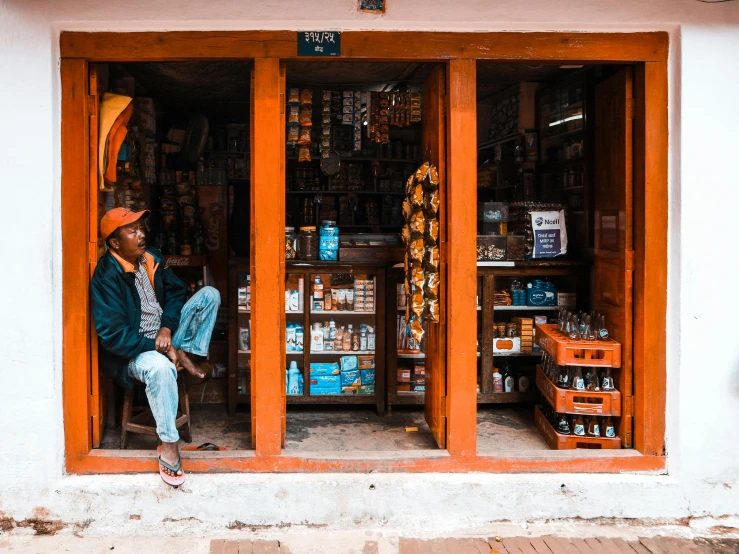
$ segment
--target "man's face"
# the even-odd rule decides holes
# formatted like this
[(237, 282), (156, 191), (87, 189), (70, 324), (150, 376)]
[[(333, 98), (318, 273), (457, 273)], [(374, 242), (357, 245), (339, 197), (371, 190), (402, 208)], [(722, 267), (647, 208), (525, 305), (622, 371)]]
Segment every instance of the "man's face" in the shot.
[(111, 245), (122, 258), (129, 260), (139, 258), (145, 253), (146, 245), (146, 241), (145, 226), (143, 220), (139, 220), (119, 228), (119, 239), (111, 239)]

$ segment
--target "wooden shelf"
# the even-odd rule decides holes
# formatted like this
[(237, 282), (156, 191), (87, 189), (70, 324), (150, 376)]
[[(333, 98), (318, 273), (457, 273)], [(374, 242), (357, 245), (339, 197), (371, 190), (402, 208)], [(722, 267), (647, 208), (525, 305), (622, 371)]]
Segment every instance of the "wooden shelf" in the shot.
[(367, 404), (371, 405), (377, 403), (376, 394), (369, 394), (365, 395), (353, 394), (327, 395), (314, 395), (305, 394), (301, 395), (286, 395), (288, 404)]
[(534, 396), (532, 392), (520, 393), (521, 392), (502, 393), (499, 392), (495, 393), (477, 393), (478, 403), (493, 403), (498, 404), (519, 403), (534, 402)]
[(329, 356), (360, 355), (375, 355), (377, 351), (352, 351), (354, 350), (346, 351), (342, 350), (340, 351), (336, 350), (334, 351), (310, 351), (310, 356), (321, 355)]
[(369, 312), (369, 311), (363, 312), (365, 311), (352, 311), (342, 310), (332, 311), (334, 310), (328, 311), (327, 310), (321, 311), (315, 311), (311, 310), (310, 314), (313, 315), (333, 315), (331, 316), (338, 315), (373, 315), (377, 312), (373, 311)]
[(542, 354), (542, 350), (537, 352), (513, 352), (509, 353), (503, 352), (493, 352), (493, 357), (540, 357)]
[(334, 190), (300, 191), (289, 190), (285, 192), (288, 194), (322, 195), (347, 195), (351, 194), (364, 195), (387, 195), (406, 196), (406, 193), (393, 191), (368, 191), (364, 190), (360, 191), (338, 191)]
[(554, 306), (525, 306), (503, 305), (499, 306), (495, 304), (494, 309), (496, 311), (558, 311), (560, 307)]
[(426, 356), (425, 353), (402, 353), (398, 352), (396, 356), (400, 359), (425, 359)]
[(521, 136), (521, 132), (517, 132), (512, 134), (496, 139), (486, 141), (478, 144), (478, 151), (488, 149), (493, 147), (498, 144), (511, 141), (516, 139)]
[[(412, 159), (380, 158), (375, 157), (357, 156), (340, 156), (342, 163), (361, 162), (384, 162), (391, 163), (414, 164), (421, 165), (420, 161)], [(290, 155), (285, 157), (289, 161), (294, 161), (299, 160), (297, 156)], [(316, 156), (310, 161), (320, 161), (320, 157)]]

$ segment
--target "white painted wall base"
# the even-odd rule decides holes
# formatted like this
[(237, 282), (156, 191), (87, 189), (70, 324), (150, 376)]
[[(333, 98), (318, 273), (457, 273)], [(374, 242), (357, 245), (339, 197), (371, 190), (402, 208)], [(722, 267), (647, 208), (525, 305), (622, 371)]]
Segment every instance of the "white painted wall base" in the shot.
[[(221, 530), (236, 520), (252, 525), (307, 524), (347, 530), (359, 526), (445, 533), (502, 520), (578, 518), (719, 518), (739, 515), (739, 446), (735, 427), (739, 417), (739, 347), (735, 335), (739, 296), (734, 291), (739, 264), (733, 243), (739, 203), (737, 161), (739, 122), (739, 1), (712, 4), (689, 0), (622, 0), (618, 2), (543, 0), (465, 0), (453, 3), (439, 0), (391, 0), (385, 17), (357, 13), (355, 0), (265, 0), (258, 2), (135, 0), (114, 3), (97, 0), (1, 0), (0, 5), (0, 179), (0, 249), (4, 262), (0, 281), (0, 467), (0, 519), (42, 517), (82, 524), (88, 520), (96, 533), (201, 533)], [(187, 488), (175, 492), (164, 487), (157, 476), (64, 476), (61, 388), (60, 93), (58, 70), (58, 35), (61, 30), (116, 30), (315, 29), (388, 29), (469, 31), (526, 30), (578, 30), (601, 31), (665, 30), (671, 33), (670, 82), (670, 189), (667, 430), (668, 476), (596, 475), (229, 475), (189, 476)], [(717, 520), (736, 526), (736, 517)]]

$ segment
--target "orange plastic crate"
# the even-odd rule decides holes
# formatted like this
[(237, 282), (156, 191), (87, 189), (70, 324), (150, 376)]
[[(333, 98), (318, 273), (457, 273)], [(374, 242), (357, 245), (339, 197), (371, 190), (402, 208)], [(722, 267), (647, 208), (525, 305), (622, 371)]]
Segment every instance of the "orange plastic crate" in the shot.
[(551, 324), (543, 324), (536, 327), (537, 338), (540, 346), (553, 358), (558, 365), (608, 367), (617, 368), (621, 367), (621, 345), (614, 340), (598, 341), (571, 340), (557, 329), (557, 325)]
[(621, 449), (621, 440), (619, 437), (611, 438), (602, 438), (586, 437), (571, 435), (562, 435), (556, 432), (552, 426), (537, 407), (535, 407), (535, 424), (545, 441), (551, 449), (562, 450), (582, 448), (593, 449)]
[(618, 391), (599, 392), (585, 391), (577, 391), (558, 388), (544, 372), (541, 366), (537, 366), (536, 381), (537, 387), (552, 407), (557, 413), (615, 416), (621, 416), (621, 397)]

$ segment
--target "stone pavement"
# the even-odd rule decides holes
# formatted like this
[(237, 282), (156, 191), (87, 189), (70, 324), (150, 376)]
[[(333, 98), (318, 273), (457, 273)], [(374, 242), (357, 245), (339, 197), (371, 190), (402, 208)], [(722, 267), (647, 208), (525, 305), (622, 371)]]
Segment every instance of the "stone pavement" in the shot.
[(291, 536), (289, 540), (213, 539), (198, 537), (144, 537), (116, 538), (64, 536), (17, 536), (0, 533), (0, 552), (32, 554), (62, 553), (87, 554), (296, 554), (316, 553), (325, 554), (739, 554), (739, 540), (697, 539), (692, 540), (663, 537), (642, 538), (637, 540), (625, 540), (617, 538), (564, 538), (547, 536), (536, 538), (516, 538), (462, 539), (452, 538), (428, 540), (405, 538), (389, 540), (324, 544), (318, 543), (308, 535), (301, 538)]

